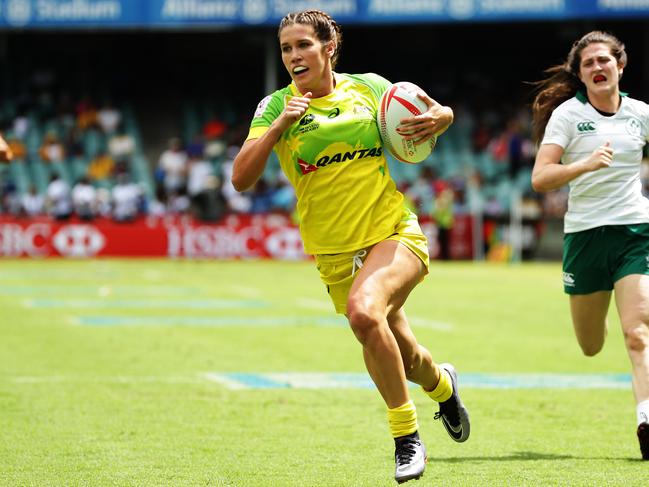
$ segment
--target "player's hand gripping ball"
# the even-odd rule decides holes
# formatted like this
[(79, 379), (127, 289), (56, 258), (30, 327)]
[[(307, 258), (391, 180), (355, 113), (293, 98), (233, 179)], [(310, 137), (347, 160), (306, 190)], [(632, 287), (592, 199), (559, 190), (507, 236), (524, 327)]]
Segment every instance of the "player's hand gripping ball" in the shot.
[(409, 163), (420, 163), (430, 155), (436, 144), (437, 137), (433, 137), (424, 143), (416, 144), (414, 139), (406, 139), (403, 135), (398, 133), (397, 128), (401, 125), (401, 120), (425, 113), (428, 109), (426, 103), (416, 95), (422, 90), (416, 85), (409, 82), (396, 82), (381, 97), (377, 118), (377, 122), (384, 147), (399, 161)]

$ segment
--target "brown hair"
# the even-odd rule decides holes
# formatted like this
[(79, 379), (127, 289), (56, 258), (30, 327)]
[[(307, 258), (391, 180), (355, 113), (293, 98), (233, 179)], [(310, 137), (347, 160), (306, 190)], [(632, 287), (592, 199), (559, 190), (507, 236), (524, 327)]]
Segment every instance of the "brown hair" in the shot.
[(574, 96), (578, 90), (585, 87), (579, 78), (581, 59), (581, 52), (589, 45), (595, 43), (602, 43), (608, 45), (612, 54), (622, 66), (626, 66), (627, 58), (624, 44), (612, 34), (600, 31), (593, 31), (586, 34), (580, 39), (574, 42), (568, 56), (563, 64), (553, 66), (544, 71), (546, 78), (532, 84), (535, 88), (536, 94), (532, 105), (533, 119), (533, 138), (536, 143), (541, 143), (547, 124), (552, 113), (560, 104)]
[(278, 30), (278, 38), (282, 29), (290, 25), (297, 24), (309, 25), (313, 27), (316, 37), (323, 43), (333, 41), (335, 45), (335, 50), (331, 60), (332, 68), (335, 68), (338, 60), (342, 43), (342, 32), (340, 27), (335, 20), (326, 13), (319, 10), (304, 10), (304, 11), (289, 13), (281, 20)]

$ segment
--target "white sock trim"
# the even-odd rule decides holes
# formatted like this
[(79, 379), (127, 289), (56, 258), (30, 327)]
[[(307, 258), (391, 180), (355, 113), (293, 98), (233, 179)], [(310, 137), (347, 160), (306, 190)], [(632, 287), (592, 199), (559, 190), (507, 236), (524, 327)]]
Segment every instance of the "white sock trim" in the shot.
[(649, 423), (649, 400), (645, 400), (637, 404), (637, 419), (638, 425), (642, 423)]

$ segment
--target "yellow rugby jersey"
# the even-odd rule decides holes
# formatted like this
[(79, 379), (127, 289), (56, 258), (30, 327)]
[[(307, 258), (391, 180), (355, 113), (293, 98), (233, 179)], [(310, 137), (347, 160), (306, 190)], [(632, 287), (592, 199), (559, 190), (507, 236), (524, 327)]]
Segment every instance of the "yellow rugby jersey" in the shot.
[[(286, 130), (274, 147), (284, 172), (295, 189), (301, 234), (306, 252), (310, 254), (332, 254), (355, 250), (372, 245), (392, 235), (403, 213), (403, 198), (390, 175), (376, 120), (380, 97), (390, 84), (387, 80), (373, 73), (358, 75), (334, 73), (336, 85), (332, 93), (324, 97), (313, 99), (303, 117)], [(294, 83), (262, 99), (253, 118), (247, 140), (258, 138), (266, 132), (273, 121), (281, 114), (291, 97), (300, 95)]]

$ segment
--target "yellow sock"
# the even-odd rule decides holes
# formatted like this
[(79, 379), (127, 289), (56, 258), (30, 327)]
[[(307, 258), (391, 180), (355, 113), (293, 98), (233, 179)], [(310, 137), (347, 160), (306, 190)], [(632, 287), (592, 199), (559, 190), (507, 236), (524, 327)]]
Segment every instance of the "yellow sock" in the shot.
[(449, 375), (447, 371), (440, 367), (439, 369), (440, 377), (439, 381), (435, 388), (431, 391), (424, 390), (425, 393), (436, 402), (443, 402), (449, 399), (453, 392), (453, 388), (451, 380)]
[(417, 415), (415, 406), (412, 399), (403, 405), (392, 409), (388, 409), (388, 420), (392, 436), (395, 438), (411, 434), (418, 430)]

